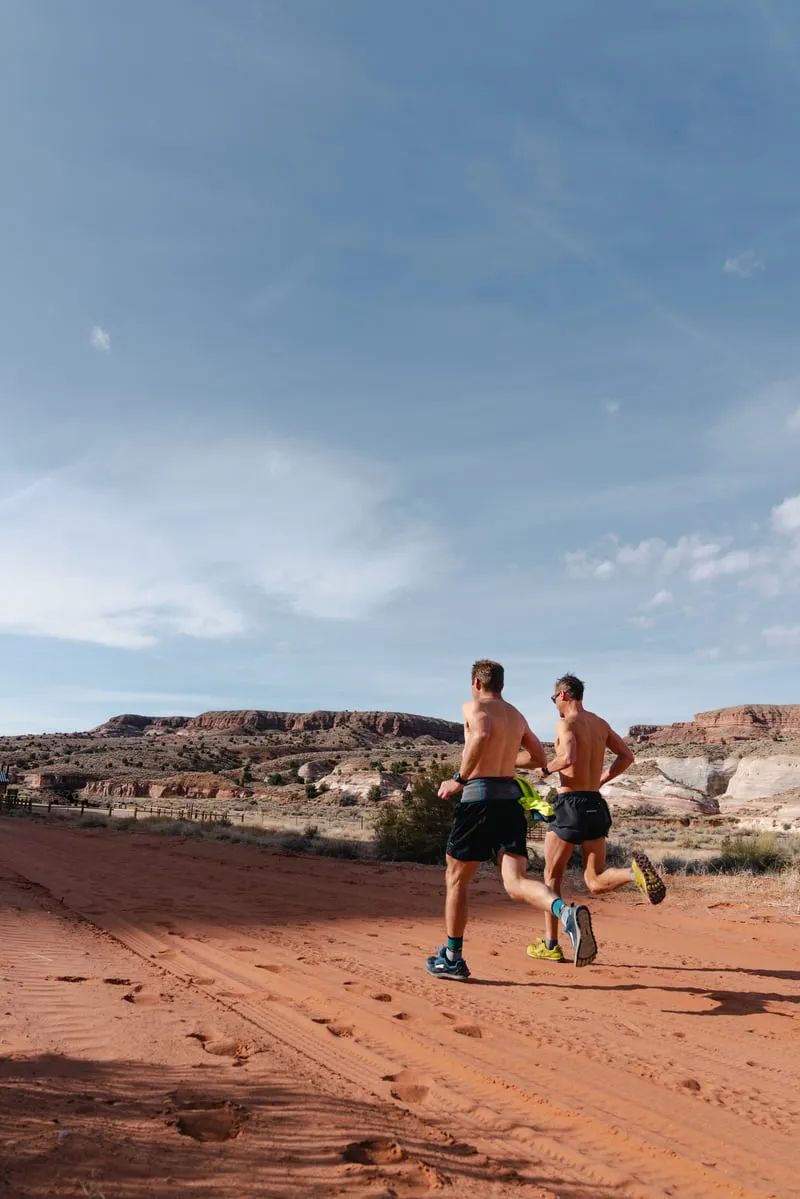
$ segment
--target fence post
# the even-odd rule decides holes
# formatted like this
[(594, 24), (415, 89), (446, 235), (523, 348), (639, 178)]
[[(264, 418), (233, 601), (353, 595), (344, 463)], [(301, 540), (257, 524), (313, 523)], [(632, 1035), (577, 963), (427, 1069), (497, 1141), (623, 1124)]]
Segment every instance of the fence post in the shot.
[(133, 810), (133, 816), (134, 820), (136, 820), (138, 816), (138, 808), (135, 804)]

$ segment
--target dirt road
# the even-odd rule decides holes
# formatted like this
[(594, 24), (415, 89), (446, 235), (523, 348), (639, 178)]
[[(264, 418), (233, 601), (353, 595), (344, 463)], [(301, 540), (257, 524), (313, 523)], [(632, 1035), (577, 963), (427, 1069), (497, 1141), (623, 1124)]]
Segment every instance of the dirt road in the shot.
[(798, 1024), (800, 918), (705, 891), (702, 879), (685, 883), (657, 910), (627, 892), (592, 904), (602, 957), (589, 969), (530, 962), (523, 951), (539, 922), (505, 900), (490, 873), (478, 878), (466, 948), (474, 979), (466, 986), (429, 978), (421, 961), (441, 940), (441, 873), (435, 870), (275, 855), (237, 846), (59, 827), (8, 818), (0, 820), (0, 1098), (0, 1195), (14, 1197), (294, 1199), (301, 1195), (418, 1196), (463, 1189), (471, 1196), (657, 1199), (789, 1199), (800, 1194), (795, 1135), (800, 1115)]

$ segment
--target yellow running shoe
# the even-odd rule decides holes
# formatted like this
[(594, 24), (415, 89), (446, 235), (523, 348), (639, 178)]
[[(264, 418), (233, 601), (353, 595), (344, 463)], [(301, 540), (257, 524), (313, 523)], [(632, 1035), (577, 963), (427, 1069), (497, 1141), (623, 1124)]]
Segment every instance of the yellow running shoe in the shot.
[(645, 853), (638, 852), (632, 856), (631, 867), (635, 883), (644, 894), (650, 903), (654, 905), (661, 903), (666, 895), (666, 888), (664, 882)]
[(549, 949), (543, 939), (540, 939), (528, 946), (526, 951), (528, 956), (534, 959), (561, 962), (565, 961), (564, 955), (561, 949), (560, 945), (556, 944), (554, 948)]

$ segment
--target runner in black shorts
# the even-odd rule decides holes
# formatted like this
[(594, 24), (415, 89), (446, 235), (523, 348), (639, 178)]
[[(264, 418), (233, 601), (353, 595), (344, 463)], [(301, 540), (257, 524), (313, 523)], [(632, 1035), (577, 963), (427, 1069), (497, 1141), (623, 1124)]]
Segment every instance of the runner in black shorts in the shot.
[(502, 699), (504, 672), (501, 664), (483, 659), (472, 667), (472, 700), (464, 705), (465, 743), (459, 771), (439, 788), (440, 799), (459, 798), (447, 847), (446, 908), (447, 943), (426, 960), (426, 968), (434, 977), (465, 981), (471, 976), (462, 952), (469, 886), (483, 862), (495, 857), (507, 895), (552, 915), (564, 928), (572, 944), (575, 964), (581, 966), (593, 961), (597, 951), (588, 908), (582, 905), (568, 905), (543, 883), (527, 878), (527, 818), (519, 801), (522, 791), (514, 779), (516, 758), (521, 746), (534, 766), (545, 764), (545, 752), (520, 712)]
[[(652, 904), (660, 903), (667, 894), (663, 882), (645, 854), (636, 852), (628, 869), (606, 868), (606, 839), (612, 823), (610, 811), (599, 789), (628, 768), (635, 759), (623, 739), (604, 720), (583, 708), (584, 683), (573, 675), (564, 675), (557, 681), (552, 699), (559, 711), (554, 759), (541, 768), (542, 779), (557, 773), (560, 778), (559, 794), (555, 802), (555, 814), (545, 838), (545, 882), (560, 895), (564, 872), (577, 845), (582, 847), (585, 883), (592, 894), (602, 894), (635, 882)], [(563, 954), (558, 942), (557, 925), (550, 914), (545, 914), (545, 937), (528, 946), (528, 956), (538, 959), (563, 961)], [(523, 749), (517, 759), (518, 766), (535, 765)], [(604, 765), (607, 748), (617, 756), (607, 770)]]

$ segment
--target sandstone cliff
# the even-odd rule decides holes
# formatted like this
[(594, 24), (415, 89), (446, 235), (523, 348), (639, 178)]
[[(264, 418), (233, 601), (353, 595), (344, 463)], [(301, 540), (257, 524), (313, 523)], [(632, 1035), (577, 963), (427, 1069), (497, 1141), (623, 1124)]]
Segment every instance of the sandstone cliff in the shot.
[(698, 713), (692, 721), (675, 723), (670, 725), (633, 725), (628, 735), (637, 742), (661, 744), (690, 741), (708, 744), (730, 740), (752, 740), (783, 737), (800, 738), (800, 704), (784, 705), (768, 705), (757, 704), (738, 706)]
[(266, 710), (235, 710), (231, 711), (209, 711), (194, 717), (152, 717), (128, 714), (113, 717), (93, 731), (100, 736), (127, 736), (181, 731), (185, 733), (200, 732), (231, 734), (275, 731), (299, 733), (322, 731), (343, 728), (355, 732), (390, 738), (405, 737), (411, 738), (428, 737), (439, 741), (456, 742), (463, 738), (463, 729), (460, 724), (436, 718), (395, 712), (343, 711), (317, 711), (309, 713), (295, 713)]

